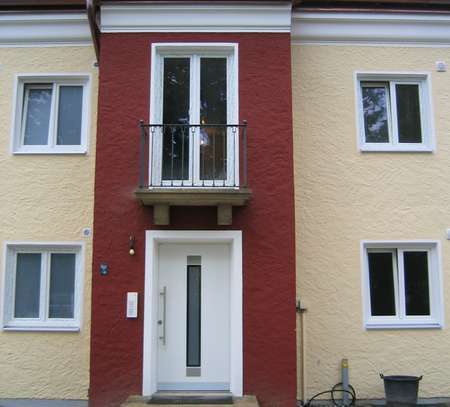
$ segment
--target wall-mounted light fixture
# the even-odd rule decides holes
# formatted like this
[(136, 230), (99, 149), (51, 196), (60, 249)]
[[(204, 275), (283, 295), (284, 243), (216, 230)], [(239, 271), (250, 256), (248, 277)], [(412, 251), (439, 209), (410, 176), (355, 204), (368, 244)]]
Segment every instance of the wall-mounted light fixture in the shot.
[(135, 252), (134, 245), (135, 247), (135, 237), (130, 235), (129, 238), (129, 254), (132, 256), (134, 256)]

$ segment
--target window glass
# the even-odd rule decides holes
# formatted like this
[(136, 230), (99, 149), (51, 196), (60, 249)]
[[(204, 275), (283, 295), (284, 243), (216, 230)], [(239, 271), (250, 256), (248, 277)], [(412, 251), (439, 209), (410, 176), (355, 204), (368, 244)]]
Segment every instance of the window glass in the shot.
[(388, 84), (370, 85), (362, 83), (362, 97), (364, 118), (365, 140), (368, 143), (385, 143), (389, 142), (388, 107), (388, 99), (389, 97)]
[(14, 318), (39, 318), (40, 289), (41, 275), (41, 253), (18, 253), (16, 259), (15, 292)]
[(420, 143), (422, 142), (420, 110), (419, 87), (417, 84), (396, 84), (396, 94), (398, 129), (398, 137), (400, 143)]
[[(200, 83), (200, 110), (201, 124), (226, 124), (227, 120), (227, 62), (226, 58), (201, 58)], [(225, 127), (202, 127), (200, 130), (200, 175), (201, 179), (212, 180), (222, 180), (226, 179), (226, 145), (227, 131)]]
[(46, 145), (48, 142), (49, 127), (52, 96), (52, 90), (51, 85), (42, 85), (42, 87), (31, 85), (25, 85), (25, 99), (24, 104), (25, 124), (23, 144), (26, 145)]
[(197, 265), (188, 265), (187, 270), (187, 367), (199, 367), (201, 364), (200, 356), (201, 358), (201, 266)]
[(57, 139), (57, 145), (81, 145), (81, 140), (82, 107), (83, 95), (83, 86), (59, 86), (58, 118)]
[(391, 316), (396, 315), (394, 278), (393, 259), (393, 252), (368, 252), (369, 270), (370, 291), (371, 313), (372, 316)]
[[(163, 124), (189, 124), (190, 82), (190, 58), (164, 58), (163, 101)], [(184, 180), (189, 178), (189, 127), (185, 126), (165, 126), (163, 137), (163, 157), (162, 180)]]
[(429, 290), (428, 267), (428, 253), (425, 251), (409, 251), (403, 253), (404, 261), (405, 294), (406, 315), (430, 315), (430, 297)]
[(74, 318), (74, 304), (75, 282), (75, 254), (51, 253), (50, 283), (49, 318)]

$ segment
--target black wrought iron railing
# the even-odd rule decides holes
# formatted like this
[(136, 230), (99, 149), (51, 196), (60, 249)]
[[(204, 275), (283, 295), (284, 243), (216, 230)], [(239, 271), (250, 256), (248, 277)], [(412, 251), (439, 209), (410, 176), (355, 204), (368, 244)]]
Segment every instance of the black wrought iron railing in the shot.
[(140, 125), (140, 167), (139, 188), (158, 187), (247, 187), (247, 122), (245, 121), (241, 124), (146, 124), (141, 120)]

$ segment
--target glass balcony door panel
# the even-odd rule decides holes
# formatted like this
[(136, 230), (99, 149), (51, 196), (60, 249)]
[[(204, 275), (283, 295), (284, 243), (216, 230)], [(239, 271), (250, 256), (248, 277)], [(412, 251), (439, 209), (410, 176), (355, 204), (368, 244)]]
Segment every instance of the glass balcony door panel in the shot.
[(190, 122), (191, 98), (191, 58), (187, 57), (182, 57), (176, 58), (166, 57), (163, 61), (163, 98), (162, 121), (164, 125), (160, 134), (162, 138), (162, 152), (161, 169), (162, 183), (166, 185), (175, 183), (175, 185), (184, 184), (185, 180), (189, 185), (191, 177), (190, 166), (192, 146), (191, 136), (189, 127), (187, 126)]
[(152, 89), (152, 123), (160, 125), (149, 129), (150, 137), (150, 185), (155, 186), (220, 186), (233, 186), (235, 174), (239, 164), (233, 155), (238, 154), (239, 128), (227, 128), (227, 123), (237, 123), (235, 107), (228, 95), (235, 94), (235, 84), (229, 79), (234, 77), (232, 69), (234, 63), (232, 55), (202, 53), (189, 55), (173, 53), (161, 56), (157, 61), (153, 73), (156, 85)]
[[(200, 125), (220, 124), (227, 125), (227, 58), (200, 58)], [(200, 150), (200, 180), (224, 181), (227, 177), (227, 132), (225, 127), (216, 126), (212, 127), (207, 126), (200, 128), (200, 142), (199, 146)]]

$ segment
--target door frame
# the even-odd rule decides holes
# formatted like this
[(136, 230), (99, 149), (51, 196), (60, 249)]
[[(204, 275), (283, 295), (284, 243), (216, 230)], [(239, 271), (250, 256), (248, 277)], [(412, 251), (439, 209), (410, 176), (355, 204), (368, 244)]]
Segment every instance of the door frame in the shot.
[(188, 244), (205, 243), (224, 243), (230, 245), (230, 382), (230, 392), (235, 396), (240, 398), (243, 394), (243, 287), (242, 264), (242, 231), (237, 230), (229, 231), (158, 231), (146, 231), (145, 260), (144, 316), (143, 357), (143, 379), (142, 390), (143, 396), (150, 396), (157, 391), (157, 331), (156, 327), (158, 298), (158, 259), (159, 253), (158, 246), (162, 243), (184, 243)]

